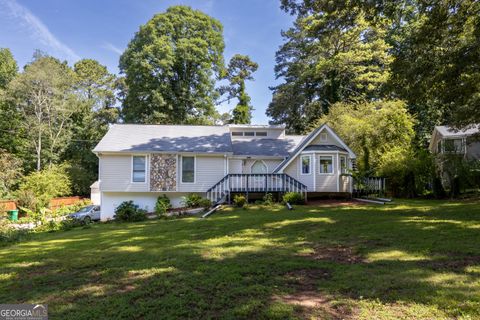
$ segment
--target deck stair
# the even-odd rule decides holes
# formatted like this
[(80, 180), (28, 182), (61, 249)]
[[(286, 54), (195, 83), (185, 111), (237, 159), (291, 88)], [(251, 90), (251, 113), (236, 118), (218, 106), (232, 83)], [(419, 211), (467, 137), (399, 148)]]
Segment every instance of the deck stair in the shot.
[(307, 196), (307, 186), (285, 173), (279, 173), (275, 174), (228, 174), (224, 177), (207, 191), (207, 198), (211, 200), (213, 206), (222, 202), (229, 202), (232, 193), (243, 193), (247, 195), (250, 193), (274, 193), (297, 192), (303, 195), (306, 200)]

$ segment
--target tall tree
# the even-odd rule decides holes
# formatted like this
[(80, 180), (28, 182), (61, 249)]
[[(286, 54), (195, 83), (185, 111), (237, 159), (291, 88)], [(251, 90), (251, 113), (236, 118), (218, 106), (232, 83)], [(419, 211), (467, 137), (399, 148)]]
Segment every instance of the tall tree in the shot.
[(5, 89), (8, 84), (16, 75), (18, 71), (18, 67), (16, 62), (11, 52), (8, 48), (0, 48), (0, 90)]
[(24, 144), (22, 137), (23, 133), (18, 128), (20, 118), (13, 105), (8, 101), (6, 91), (7, 86), (14, 78), (17, 74), (18, 70), (17, 64), (9, 49), (5, 48), (0, 48), (0, 149), (4, 149), (5, 152), (17, 154), (22, 152)]
[(454, 124), (460, 127), (480, 123), (480, 112), (478, 107), (480, 103), (480, 2), (472, 0), (433, 1), (417, 0), (415, 4), (414, 14), (400, 26), (396, 34), (394, 48), (395, 61), (392, 65), (392, 75), (391, 87), (395, 94), (408, 102), (410, 112), (416, 116), (418, 120), (417, 131), (418, 139), (421, 145), (426, 146), (434, 125), (443, 124)]
[(294, 10), (298, 15), (293, 27), (283, 33), (286, 42), (282, 45), (276, 55), (277, 64), (275, 70), (277, 78), (283, 78), (285, 82), (273, 88), (273, 97), (266, 114), (273, 118), (273, 123), (285, 123), (290, 131), (301, 132), (312, 122), (328, 112), (331, 105), (339, 101), (371, 101), (381, 98), (385, 95), (384, 89), (390, 75), (389, 66), (393, 58), (389, 53), (390, 47), (385, 40), (386, 27), (389, 21), (381, 20), (375, 21), (367, 19), (367, 13), (358, 8), (346, 6), (342, 2), (316, 1), (309, 10), (302, 8)]
[(115, 105), (116, 99), (115, 95), (116, 81), (115, 75), (111, 74), (105, 66), (101, 65), (98, 61), (90, 59), (85, 59), (77, 62), (74, 66), (75, 81), (73, 85), (79, 97), (79, 102), (78, 107), (71, 117), (72, 126), (71, 131), (74, 138), (69, 141), (67, 148), (64, 153), (62, 159), (70, 163), (68, 171), (72, 182), (72, 190), (74, 194), (83, 195), (89, 194), (91, 184), (97, 179), (98, 165), (98, 159), (91, 151), (98, 142), (108, 130), (109, 124), (117, 122), (119, 114), (119, 110)]
[(199, 123), (207, 121), (216, 114), (214, 105), (217, 95), (215, 88), (215, 81), (224, 67), (223, 58), (224, 43), (223, 38), (223, 28), (220, 22), (199, 11), (186, 6), (174, 6), (167, 9), (166, 13), (157, 14), (137, 32), (120, 59), (120, 71), (125, 74), (125, 84), (128, 89), (123, 104), (122, 115), (126, 122), (145, 123)]
[(247, 80), (254, 80), (252, 75), (258, 68), (258, 64), (252, 61), (249, 56), (237, 54), (231, 58), (227, 68), (225, 77), (229, 82), (228, 86), (221, 88), (220, 93), (227, 93), (227, 101), (234, 98), (238, 99), (238, 103), (232, 112), (232, 117), (231, 122), (238, 124), (249, 124), (251, 121), (251, 112), (253, 109), (250, 103), (251, 100), (246, 91), (245, 82)]
[(77, 107), (77, 100), (73, 90), (72, 83), (74, 79), (73, 71), (67, 65), (52, 57), (36, 53), (33, 62), (26, 66), (24, 72), (18, 75), (8, 86), (8, 95), (21, 117), (22, 128), (35, 152), (36, 164), (36, 169), (41, 170), (43, 164), (47, 162), (51, 163), (57, 161), (65, 148), (70, 137), (68, 128), (71, 116)]

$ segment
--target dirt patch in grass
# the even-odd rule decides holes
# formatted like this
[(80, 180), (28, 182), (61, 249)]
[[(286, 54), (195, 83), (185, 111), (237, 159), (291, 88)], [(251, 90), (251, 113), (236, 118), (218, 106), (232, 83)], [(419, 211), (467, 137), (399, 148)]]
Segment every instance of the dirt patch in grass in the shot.
[(480, 256), (459, 256), (456, 254), (450, 254), (449, 258), (430, 261), (423, 261), (419, 262), (420, 265), (434, 270), (446, 270), (458, 272), (464, 271), (464, 269), (470, 266), (480, 266)]
[(331, 298), (324, 294), (314, 291), (302, 291), (304, 292), (299, 292), (288, 295), (274, 297), (274, 301), (295, 306), (295, 313), (298, 318), (305, 319), (355, 319), (355, 309), (348, 305), (337, 303)]
[(355, 252), (355, 251), (352, 247), (341, 245), (337, 245), (333, 246), (316, 246), (311, 253), (302, 254), (302, 256), (308, 257), (315, 260), (322, 260), (335, 262), (341, 264), (351, 264), (362, 263), (364, 262), (364, 258)]
[(306, 319), (349, 319), (353, 317), (354, 309), (347, 305), (338, 303), (330, 296), (323, 293), (317, 289), (318, 283), (326, 279), (330, 278), (330, 273), (324, 269), (297, 269), (284, 274), (286, 285), (294, 290), (294, 292), (286, 295), (274, 295), (273, 301), (295, 306), (295, 313), (299, 318)]
[(322, 207), (332, 207), (351, 206), (361, 206), (366, 205), (366, 203), (351, 199), (347, 200), (324, 199), (323, 199), (317, 199), (313, 200), (308, 200), (307, 205), (317, 206)]
[(327, 270), (323, 269), (299, 269), (292, 271), (288, 272), (283, 276), (288, 286), (293, 288), (298, 291), (306, 291), (315, 290), (318, 282), (322, 280), (330, 279), (331, 275)]

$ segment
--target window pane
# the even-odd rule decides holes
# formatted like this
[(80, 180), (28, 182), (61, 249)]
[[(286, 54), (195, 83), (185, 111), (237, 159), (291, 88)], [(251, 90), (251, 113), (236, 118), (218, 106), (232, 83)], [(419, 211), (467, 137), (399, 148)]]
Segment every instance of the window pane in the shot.
[(194, 165), (195, 167), (194, 161), (194, 157), (182, 157), (182, 182), (186, 182), (193, 183), (194, 181)]
[(145, 171), (134, 171), (133, 174), (133, 182), (145, 182)]
[(145, 170), (145, 157), (141, 156), (134, 156), (133, 159), (133, 169), (136, 170)]
[(267, 132), (256, 132), (256, 136), (267, 136)]
[(346, 173), (347, 166), (346, 163), (346, 158), (344, 157), (340, 157), (340, 165), (341, 173)]
[(305, 174), (309, 174), (310, 172), (310, 157), (302, 157), (302, 173)]
[(333, 173), (333, 162), (332, 157), (320, 157), (320, 173)]
[(133, 166), (132, 181), (135, 182), (146, 182), (145, 178), (146, 174), (145, 175), (146, 167), (146, 161), (144, 156), (134, 156), (133, 159)]
[(243, 132), (232, 132), (232, 136), (243, 136)]
[(244, 135), (247, 136), (254, 136), (255, 134), (255, 132), (245, 132)]
[(446, 139), (448, 140), (444, 140), (444, 151), (447, 152), (458, 152), (458, 153), (462, 152), (462, 140), (460, 139)]

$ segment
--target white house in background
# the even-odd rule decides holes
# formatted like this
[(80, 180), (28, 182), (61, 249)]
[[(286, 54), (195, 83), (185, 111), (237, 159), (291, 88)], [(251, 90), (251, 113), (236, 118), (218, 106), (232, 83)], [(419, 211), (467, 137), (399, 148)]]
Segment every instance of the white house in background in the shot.
[(476, 125), (471, 128), (462, 130), (456, 130), (448, 126), (436, 126), (433, 131), (429, 147), (430, 151), (434, 154), (456, 154), (461, 155), (466, 159), (471, 160), (475, 159), (480, 161), (480, 141), (473, 136), (477, 135), (480, 131), (478, 125)]
[(132, 200), (142, 208), (153, 212), (157, 197), (164, 193), (171, 199), (173, 206), (180, 206), (182, 197), (190, 193), (197, 193), (216, 202), (230, 198), (235, 193), (281, 193), (291, 191), (301, 192), (305, 194), (318, 193), (342, 193), (348, 196), (352, 191), (352, 177), (343, 174), (350, 168), (356, 156), (329, 126), (323, 125), (306, 136), (286, 135), (284, 126), (264, 125), (189, 126), (179, 125), (149, 125), (117, 124), (112, 127), (93, 150), (99, 159), (99, 187), (103, 220), (113, 217), (115, 208), (124, 201)]

